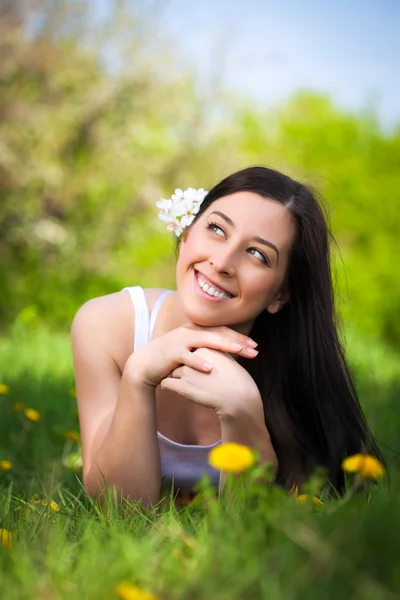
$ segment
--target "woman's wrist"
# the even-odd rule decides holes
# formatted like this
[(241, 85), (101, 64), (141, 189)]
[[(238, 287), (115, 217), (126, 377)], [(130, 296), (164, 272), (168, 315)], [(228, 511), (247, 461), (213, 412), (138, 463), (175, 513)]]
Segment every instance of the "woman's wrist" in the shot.
[(140, 367), (135, 360), (133, 355), (131, 355), (126, 362), (124, 368), (122, 375), (122, 379), (125, 380), (135, 387), (146, 389), (154, 389), (153, 387), (147, 384), (143, 373)]
[(122, 386), (128, 386), (132, 391), (136, 397), (138, 394), (147, 396), (151, 398), (155, 398), (155, 387), (147, 384), (141, 372), (134, 363), (130, 362), (128, 358), (128, 360), (123, 371), (121, 383)]

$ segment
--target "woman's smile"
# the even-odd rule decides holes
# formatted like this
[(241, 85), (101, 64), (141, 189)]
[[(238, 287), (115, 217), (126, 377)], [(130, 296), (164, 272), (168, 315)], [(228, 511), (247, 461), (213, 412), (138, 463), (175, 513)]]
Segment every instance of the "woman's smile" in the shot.
[(194, 269), (193, 271), (194, 275), (194, 282), (195, 288), (202, 298), (206, 299), (212, 302), (221, 302), (225, 300), (229, 300), (236, 296), (229, 295), (222, 290), (223, 289), (211, 284), (207, 278)]

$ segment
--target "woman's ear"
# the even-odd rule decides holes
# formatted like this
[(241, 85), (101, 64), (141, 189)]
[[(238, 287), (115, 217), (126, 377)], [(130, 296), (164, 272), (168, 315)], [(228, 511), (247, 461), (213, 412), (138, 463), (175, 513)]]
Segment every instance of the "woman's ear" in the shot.
[(282, 292), (267, 306), (266, 310), (271, 314), (276, 314), (284, 305), (289, 299), (289, 293), (287, 292)]

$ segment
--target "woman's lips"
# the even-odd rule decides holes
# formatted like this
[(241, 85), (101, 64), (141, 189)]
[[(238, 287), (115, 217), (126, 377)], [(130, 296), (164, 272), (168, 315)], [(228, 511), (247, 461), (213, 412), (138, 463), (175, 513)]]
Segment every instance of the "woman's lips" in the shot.
[(212, 302), (220, 302), (231, 299), (233, 298), (221, 298), (209, 295), (207, 292), (203, 291), (199, 284), (198, 280), (198, 276), (199, 274), (195, 269), (194, 272), (194, 279), (196, 291), (203, 297)]
[(228, 290), (221, 286), (216, 283), (207, 276), (201, 273), (195, 269), (195, 272), (197, 276), (198, 276), (206, 283), (211, 287), (212, 286), (213, 287), (220, 292), (222, 291), (224, 293), (234, 298), (235, 294), (233, 294)]

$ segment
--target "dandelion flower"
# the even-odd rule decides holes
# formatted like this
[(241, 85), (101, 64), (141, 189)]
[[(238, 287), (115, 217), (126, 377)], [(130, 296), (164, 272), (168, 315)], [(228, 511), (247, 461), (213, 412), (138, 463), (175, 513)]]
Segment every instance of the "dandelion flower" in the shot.
[(57, 503), (53, 501), (49, 503), (49, 502), (45, 500), (41, 501), (39, 500), (35, 500), (35, 502), (39, 501), (42, 506), (48, 507), (49, 506), (54, 512), (58, 512), (59, 511), (59, 507)]
[(308, 497), (304, 494), (303, 494), (296, 496), (296, 502), (302, 504), (306, 502)]
[(124, 581), (117, 585), (116, 590), (117, 595), (123, 600), (158, 600), (157, 596), (147, 591), (143, 590), (136, 586), (128, 582)]
[(0, 395), (8, 395), (10, 390), (9, 386), (8, 386), (5, 384), (0, 384)]
[(13, 546), (12, 536), (13, 536), (12, 532), (11, 532), (6, 529), (0, 529), (0, 540), (3, 545), (6, 549), (11, 549)]
[(31, 421), (36, 422), (40, 420), (40, 414), (37, 410), (30, 408), (28, 408), (24, 410), (24, 412), (25, 416)]
[(312, 502), (316, 505), (322, 505), (324, 504), (323, 501), (321, 501), (318, 497), (314, 496), (313, 495)]
[(8, 471), (12, 470), (13, 466), (11, 461), (7, 460), (0, 460), (0, 471)]
[(216, 469), (221, 469), (227, 472), (234, 473), (241, 473), (250, 467), (255, 461), (255, 455), (249, 447), (235, 443), (224, 443), (210, 450), (208, 461), (210, 465)]
[(17, 412), (22, 412), (24, 409), (24, 403), (22, 402), (15, 402), (17, 403), (13, 403), (11, 406), (12, 411)]
[(69, 430), (64, 433), (64, 437), (69, 440), (76, 441), (74, 442), (79, 442), (80, 440), (80, 436), (79, 432), (73, 430)]
[[(304, 494), (301, 494), (296, 497), (296, 502), (302, 504), (306, 503), (308, 499), (308, 495)], [(313, 504), (316, 505), (321, 505), (325, 504), (316, 496), (313, 496), (312, 499)]]
[(384, 468), (380, 461), (371, 455), (359, 453), (351, 456), (343, 460), (342, 465), (343, 470), (350, 473), (360, 473), (361, 476), (365, 478), (376, 479), (383, 477), (384, 473)]

